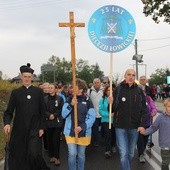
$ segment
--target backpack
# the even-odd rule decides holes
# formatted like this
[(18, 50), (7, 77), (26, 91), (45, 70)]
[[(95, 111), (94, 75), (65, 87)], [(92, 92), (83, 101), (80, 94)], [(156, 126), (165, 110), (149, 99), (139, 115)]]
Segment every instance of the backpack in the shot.
[[(90, 88), (89, 90), (88, 97), (92, 96), (91, 95), (91, 92), (94, 91), (94, 90)], [(99, 92), (101, 90), (100, 88)]]
[(92, 96), (91, 95), (92, 89), (90, 88), (89, 90), (88, 97)]

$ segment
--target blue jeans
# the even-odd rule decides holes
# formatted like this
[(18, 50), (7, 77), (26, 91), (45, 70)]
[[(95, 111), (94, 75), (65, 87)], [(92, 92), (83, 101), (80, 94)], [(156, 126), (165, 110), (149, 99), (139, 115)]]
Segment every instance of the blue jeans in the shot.
[(120, 158), (120, 164), (121, 170), (130, 170), (131, 162), (131, 161), (134, 156), (135, 149), (137, 142), (138, 138), (138, 134), (137, 129), (127, 129), (115, 128), (116, 136), (116, 141), (119, 152)]
[(74, 144), (70, 143), (72, 144), (67, 144), (68, 146), (68, 162), (69, 170), (84, 170), (85, 160), (85, 152), (86, 146), (85, 146)]

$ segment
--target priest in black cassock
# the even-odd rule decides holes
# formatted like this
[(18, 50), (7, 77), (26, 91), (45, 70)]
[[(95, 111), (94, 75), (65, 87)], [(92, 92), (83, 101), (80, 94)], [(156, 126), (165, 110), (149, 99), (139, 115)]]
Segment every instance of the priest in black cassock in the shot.
[[(23, 86), (19, 87), (19, 88), (12, 91), (8, 105), (3, 117), (4, 123), (4, 130), (6, 135), (9, 135), (11, 131), (9, 146), (9, 170), (48, 170), (50, 169), (46, 164), (43, 158), (42, 153), (42, 136), (44, 132), (45, 124), (45, 109), (43, 92), (40, 88), (32, 86), (33, 74), (34, 70), (31, 68), (29, 63), (20, 67), (21, 77), (22, 83), (23, 81)], [(12, 128), (11, 123), (12, 119), (13, 121)]]

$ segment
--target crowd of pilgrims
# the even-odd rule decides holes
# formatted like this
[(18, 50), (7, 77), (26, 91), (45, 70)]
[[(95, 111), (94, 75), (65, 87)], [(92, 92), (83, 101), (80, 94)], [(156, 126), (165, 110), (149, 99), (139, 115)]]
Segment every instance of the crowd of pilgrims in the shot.
[[(55, 164), (56, 166), (60, 166), (60, 141), (65, 139), (65, 135), (67, 139), (66, 139), (68, 146), (71, 139), (69, 139), (66, 133), (64, 134), (65, 117), (63, 116), (62, 112), (63, 107), (66, 102), (70, 103), (70, 99), (73, 95), (73, 86), (70, 84), (64, 84), (60, 82), (56, 83), (51, 83), (45, 82), (47, 83), (41, 83), (37, 86), (42, 89), (43, 89), (46, 108), (46, 117), (47, 127), (43, 136), (44, 149), (49, 152), (50, 162)], [(116, 144), (116, 140), (115, 129), (113, 126), (113, 118), (111, 121), (111, 128), (109, 128), (109, 111), (107, 98), (109, 97), (110, 93), (110, 83), (107, 81), (101, 82), (100, 78), (95, 78), (92, 83), (85, 87), (85, 90), (83, 90), (83, 96), (85, 96), (90, 100), (95, 111), (95, 120), (92, 120), (91, 123), (92, 129), (91, 140), (81, 141), (79, 146), (86, 146), (90, 144), (96, 147), (100, 147), (100, 143), (101, 137), (104, 139), (105, 151), (103, 155), (107, 159), (113, 156), (115, 152), (117, 152)], [(150, 123), (148, 126), (149, 127), (151, 123), (152, 117), (156, 115), (157, 110), (154, 101), (158, 95), (154, 92), (153, 88), (146, 85), (146, 77), (141, 75), (140, 80), (141, 86), (146, 86), (147, 96), (147, 99), (151, 101), (150, 112), (152, 112), (152, 115), (149, 115), (149, 119)], [(149, 135), (145, 136), (139, 133), (139, 136), (137, 144), (138, 154), (139, 158), (139, 162), (145, 163), (144, 153), (146, 146), (151, 147), (154, 145)], [(71, 159), (69, 162), (69, 157), (75, 157), (75, 161), (77, 154), (73, 151), (72, 155), (68, 156), (68, 160), (69, 166), (75, 166), (71, 163)], [(116, 85), (112, 83), (112, 91), (114, 91)], [(70, 155), (71, 148), (68, 153)]]
[(154, 84), (153, 85), (151, 88), (151, 93), (153, 100), (163, 100), (170, 97), (170, 85), (166, 83), (162, 83), (164, 84), (156, 84), (158, 85)]
[(74, 83), (74, 89), (71, 84), (65, 85), (61, 83), (40, 83), (37, 87), (32, 85), (33, 76), (34, 70), (31, 68), (29, 63), (20, 67), (22, 86), (16, 89), (12, 90), (8, 105), (3, 115), (4, 129), (5, 134), (9, 142), (8, 153), (8, 159), (5, 159), (5, 168), (7, 164), (10, 170), (50, 170), (42, 154), (42, 148), (48, 151), (50, 162), (56, 166), (60, 166), (60, 145), (61, 137), (66, 142), (68, 150), (68, 170), (84, 170), (86, 157), (86, 147), (90, 144), (95, 147), (101, 147), (101, 139), (103, 139), (105, 149), (103, 156), (108, 159), (113, 156), (114, 152), (119, 152), (120, 170), (131, 170), (131, 161), (134, 157), (136, 144), (140, 163), (145, 163), (145, 151), (147, 144), (150, 148), (153, 146), (151, 134), (159, 129), (159, 145), (161, 149), (162, 165), (162, 170), (166, 169), (169, 165), (169, 159), (170, 137), (169, 132), (170, 110), (169, 85), (162, 89), (161, 95), (164, 90), (165, 92), (161, 99), (168, 98), (163, 102), (166, 109), (165, 114), (159, 115), (153, 123), (153, 118), (157, 112), (154, 100), (156, 100), (158, 91), (155, 85), (151, 89), (147, 84), (146, 76), (140, 76), (138, 85), (135, 81), (135, 71), (132, 69), (126, 69), (124, 76), (124, 80), (117, 86), (106, 81), (101, 82), (100, 78), (95, 78), (88, 88), (84, 80), (77, 78)]

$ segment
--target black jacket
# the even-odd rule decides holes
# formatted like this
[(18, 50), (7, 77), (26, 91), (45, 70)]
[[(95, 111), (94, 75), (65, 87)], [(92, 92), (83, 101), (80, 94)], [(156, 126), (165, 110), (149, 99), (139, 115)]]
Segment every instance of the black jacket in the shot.
[[(123, 82), (120, 85), (120, 87), (117, 87), (114, 92), (114, 100), (113, 105), (114, 117), (113, 122), (115, 127), (118, 128), (132, 128), (145, 127), (146, 118), (147, 110), (146, 103), (146, 99), (144, 95), (142, 90), (139, 88), (137, 84), (133, 84), (131, 87), (127, 84)], [(117, 102), (115, 101), (118, 100)]]
[[(63, 126), (63, 122), (61, 114), (62, 108), (64, 103), (62, 97), (61, 97), (57, 95), (52, 96), (48, 95), (44, 97), (45, 101), (46, 115), (46, 124), (47, 128), (63, 127), (61, 126)], [(52, 114), (54, 114), (55, 119), (53, 120), (49, 120), (49, 116)]]
[(145, 86), (145, 90), (147, 95), (151, 97), (153, 100), (154, 98), (154, 97), (152, 93), (151, 87), (150, 87), (146, 85)]

